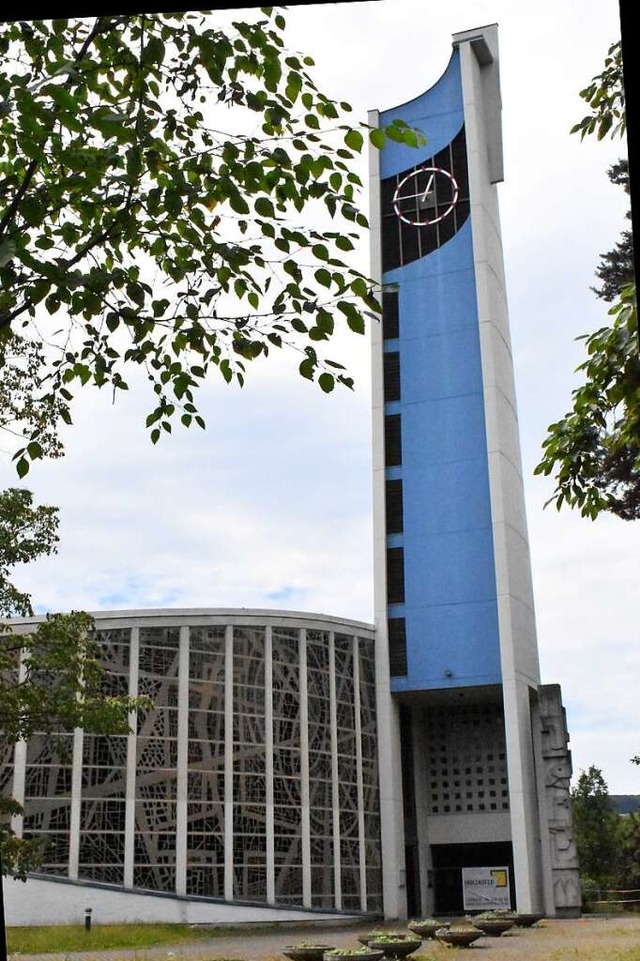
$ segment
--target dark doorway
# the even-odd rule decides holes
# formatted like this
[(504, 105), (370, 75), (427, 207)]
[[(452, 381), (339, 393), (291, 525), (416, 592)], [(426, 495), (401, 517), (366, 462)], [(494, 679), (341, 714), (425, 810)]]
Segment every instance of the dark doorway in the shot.
[(409, 917), (419, 917), (421, 913), (421, 899), (419, 857), (417, 839), (413, 749), (412, 718), (411, 710), (405, 705), (400, 705), (400, 726), (404, 824), (405, 838), (405, 866), (407, 909)]
[(431, 849), (434, 875), (435, 914), (452, 915), (464, 913), (463, 902), (461, 868), (466, 867), (498, 867), (507, 866), (509, 870), (510, 894), (512, 907), (516, 908), (513, 872), (513, 857), (511, 842), (489, 843), (433, 845)]
[(420, 889), (419, 868), (416, 845), (405, 845), (405, 852), (406, 883), (407, 899), (407, 910), (409, 918), (421, 917)]

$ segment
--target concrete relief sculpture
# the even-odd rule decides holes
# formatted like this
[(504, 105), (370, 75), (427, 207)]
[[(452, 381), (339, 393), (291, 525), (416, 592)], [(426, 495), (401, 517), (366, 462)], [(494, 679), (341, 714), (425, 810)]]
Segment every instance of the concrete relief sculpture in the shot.
[(541, 725), (541, 735), (547, 820), (549, 829), (554, 901), (558, 915), (570, 915), (579, 912), (581, 900), (577, 852), (572, 835), (572, 824), (570, 800), (570, 782), (572, 771), (571, 756), (568, 746), (569, 739), (559, 685), (544, 685), (539, 688), (539, 698)]
[(578, 869), (578, 864), (577, 853), (575, 843), (568, 829), (572, 826), (566, 823), (556, 822), (550, 822), (549, 826), (551, 845), (552, 862), (555, 869)]
[(581, 895), (578, 870), (573, 870), (561, 871), (555, 870), (553, 877), (553, 888), (556, 910), (559, 915), (572, 916), (579, 913), (581, 901)]

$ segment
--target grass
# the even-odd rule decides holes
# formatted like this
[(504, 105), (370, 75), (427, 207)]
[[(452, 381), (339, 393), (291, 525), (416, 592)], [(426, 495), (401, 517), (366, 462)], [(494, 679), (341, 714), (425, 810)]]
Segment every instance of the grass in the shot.
[[(134, 950), (165, 945), (178, 945), (199, 940), (240, 935), (244, 938), (278, 930), (279, 924), (266, 924), (211, 926), (201, 926), (177, 923), (135, 924), (94, 924), (90, 932), (85, 931), (84, 925), (8, 927), (7, 932), (8, 950), (10, 954), (36, 954), (102, 950), (126, 948)], [(239, 961), (239, 959), (217, 959), (217, 961)]]
[(614, 945), (602, 946), (590, 946), (571, 949), (555, 950), (550, 953), (550, 961), (640, 961), (640, 943), (636, 945), (622, 948)]
[(30, 927), (11, 927), (7, 929), (8, 953), (31, 954), (129, 948), (134, 950), (162, 945), (178, 944), (214, 936), (217, 932), (204, 928), (199, 928), (186, 924), (95, 924), (89, 932), (85, 931), (83, 925)]

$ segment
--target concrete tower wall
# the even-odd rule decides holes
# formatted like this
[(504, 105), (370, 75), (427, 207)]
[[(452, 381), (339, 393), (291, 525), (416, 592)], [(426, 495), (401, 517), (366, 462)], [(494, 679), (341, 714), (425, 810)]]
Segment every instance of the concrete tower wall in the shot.
[(462, 83), (467, 133), (474, 257), (483, 378), (499, 628), (514, 861), (516, 868), (516, 893), (521, 910), (532, 910), (542, 902), (539, 817), (537, 807), (530, 696), (540, 681), (515, 394), (496, 182), (502, 179), (502, 147), (499, 120), (500, 101), (497, 30), (496, 26), (454, 35), (454, 43), (460, 50)]

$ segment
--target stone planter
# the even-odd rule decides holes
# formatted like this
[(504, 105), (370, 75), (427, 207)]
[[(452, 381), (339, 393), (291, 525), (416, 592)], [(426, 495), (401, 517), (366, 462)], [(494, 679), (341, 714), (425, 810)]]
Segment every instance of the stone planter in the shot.
[(416, 937), (404, 936), (389, 938), (382, 940), (369, 940), (369, 947), (374, 950), (381, 950), (385, 958), (392, 959), (399, 959), (407, 957), (421, 946), (422, 940)]
[(380, 961), (384, 957), (382, 950), (373, 950), (364, 947), (360, 949), (344, 950), (337, 948), (324, 953), (323, 961)]
[(322, 944), (296, 945), (287, 946), (281, 950), (283, 954), (292, 961), (322, 961), (325, 953), (334, 949), (334, 945)]
[(408, 939), (412, 937), (412, 935), (401, 932), (392, 931), (394, 932), (379, 930), (381, 931), (373, 931), (360, 935), (357, 939), (362, 945), (367, 946), (373, 941), (378, 939), (391, 937), (399, 939)]
[(434, 939), (436, 931), (441, 928), (445, 928), (449, 927), (449, 922), (441, 922), (435, 919), (424, 919), (422, 920), (413, 920), (408, 923), (408, 928), (421, 939)]
[(510, 918), (493, 918), (489, 919), (471, 918), (471, 924), (487, 936), (498, 937), (508, 930), (514, 925), (514, 921)]
[(530, 913), (517, 913), (512, 916), (511, 920), (513, 921), (514, 925), (518, 927), (529, 928), (535, 925), (536, 923), (544, 918), (544, 914)]
[(482, 931), (470, 925), (464, 926), (446, 928), (444, 927), (440, 928), (436, 931), (435, 938), (440, 942), (457, 947), (468, 947), (475, 941), (482, 937)]

